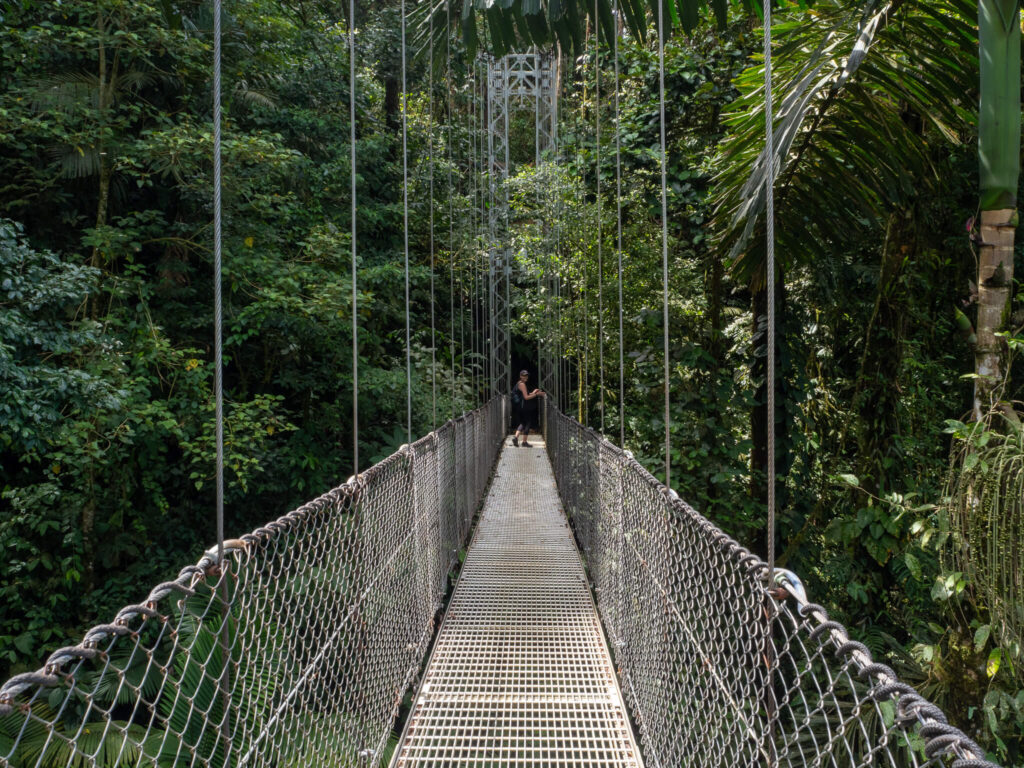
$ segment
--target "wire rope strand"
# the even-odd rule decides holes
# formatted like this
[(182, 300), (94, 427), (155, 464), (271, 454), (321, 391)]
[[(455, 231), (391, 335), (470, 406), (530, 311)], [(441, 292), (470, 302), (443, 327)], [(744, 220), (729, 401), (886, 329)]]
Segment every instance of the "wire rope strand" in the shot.
[(431, 349), (432, 411), (432, 431), (437, 429), (437, 381), (436, 336), (435, 281), (434, 176), (434, 99), (434, 55), (433, 8), (429, 13), (428, 37), (429, 41), (428, 76), (428, 163), (429, 185), (429, 218), (430, 276)]
[(451, 419), (455, 420), (456, 412), (455, 335), (455, 271), (454, 214), (453, 155), (452, 143), (453, 139), (453, 123), (454, 113), (453, 104), (454, 94), (452, 86), (451, 57), (451, 2), (446, 2), (446, 71), (447, 97), (446, 102), (447, 118), (446, 122), (447, 134), (446, 148), (449, 215), (449, 239), (448, 244), (450, 288), (449, 296), (450, 324), (449, 351), (451, 370)]
[(406, 366), (407, 443), (412, 444), (412, 408), (411, 351), (410, 288), (409, 259), (408, 173), (407, 116), (408, 112), (406, 31), (406, 1), (401, 0), (400, 8), (401, 20), (401, 66), (402, 88), (402, 133), (403, 177), (403, 225), (404, 247), (405, 318)]
[(482, 226), (481, 201), (480, 155), (479, 138), (479, 106), (477, 92), (478, 65), (474, 62), (473, 78), (471, 83), (473, 91), (470, 118), (470, 136), (472, 152), (473, 183), (472, 187), (473, 197), (473, 224), (472, 247), (470, 251), (470, 280), (471, 292), (469, 296), (470, 324), (470, 367), (472, 382), (472, 402), (475, 409), (479, 392), (476, 363), (477, 338), (475, 306), (476, 296), (476, 286), (477, 254)]
[(359, 382), (357, 267), (357, 182), (356, 129), (355, 0), (349, 1), (349, 85), (350, 195), (350, 231), (352, 335), (352, 364), (353, 368), (352, 413), (353, 475), (359, 476), (359, 410), (358, 406)]
[(214, 364), (216, 471), (216, 527), (218, 562), (223, 562), (224, 522), (224, 446), (223, 401), (223, 329), (222, 278), (222, 123), (221, 88), (222, 30), (221, 26), (222, 0), (214, 0), (213, 17), (213, 145), (214, 293)]
[(225, 525), (224, 520), (224, 424), (223, 401), (223, 314), (222, 287), (223, 258), (222, 241), (222, 110), (221, 99), (222, 77), (222, 0), (213, 0), (213, 81), (212, 85), (214, 234), (214, 330), (215, 380), (216, 508), (217, 561), (221, 572), (218, 586), (223, 614), (219, 635), (222, 666), (218, 680), (222, 701), (223, 719), (220, 737), (224, 744), (224, 760), (231, 761), (231, 691), (230, 687), (231, 645), (227, 616), (231, 614), (224, 556)]
[[(584, 422), (588, 427), (590, 423), (590, 387), (590, 325), (589, 321), (590, 279), (589, 259), (584, 258), (582, 262), (583, 276), (584, 336), (585, 340), (584, 355), (584, 382), (583, 395), (581, 399), (586, 421)], [(581, 136), (586, 129), (585, 110), (585, 101), (581, 101), (580, 128)], [(585, 187), (585, 161), (584, 148), (581, 142), (579, 159)], [(585, 214), (585, 198), (581, 195), (581, 212)]]
[[(775, 344), (776, 328), (775, 307), (774, 200), (775, 159), (773, 129), (771, 37), (771, 0), (765, 0), (763, 4), (764, 12), (764, 26), (763, 43), (765, 100), (764, 109), (767, 164), (765, 168), (766, 218), (766, 291), (767, 295), (766, 364), (767, 478), (767, 528), (766, 579), (768, 589), (773, 584), (775, 565), (775, 514), (776, 510), (775, 433)], [(775, 750), (775, 739), (778, 708), (773, 687), (768, 685), (766, 705), (769, 716), (767, 740), (771, 768), (778, 768), (778, 756)], [(770, 643), (766, 649), (769, 679), (773, 675), (778, 660)], [(769, 622), (768, 637), (771, 632), (771, 611), (767, 613)], [(776, 602), (768, 597), (769, 606)]]
[(619, 67), (618, 39), (619, 31), (618, 17), (619, 13), (618, 0), (613, 0), (613, 13), (615, 21), (615, 34), (613, 38), (614, 86), (615, 140), (616, 184), (616, 222), (618, 310), (619, 372), (619, 409), (620, 447), (625, 448), (624, 430), (625, 418), (624, 357), (623, 300), (622, 215), (621, 180), (621, 142), (620, 138)]
[(667, 145), (666, 138), (664, 49), (665, 45), (664, 4), (667, 0), (658, 0), (658, 46), (659, 80), (660, 148), (662, 228), (663, 323), (664, 387), (665, 453), (665, 486), (671, 490), (670, 398), (669, 381), (670, 370), (669, 349), (668, 257), (667, 212)]
[[(478, 407), (481, 401), (481, 391), (486, 385), (486, 375), (487, 359), (483, 354), (486, 332), (481, 311), (481, 303), (484, 290), (484, 276), (485, 268), (481, 261), (481, 255), (487, 236), (488, 187), (482, 177), (479, 186), (478, 209), (479, 219), (478, 241), (473, 260), (474, 277), (473, 316), (476, 331), (474, 339), (474, 356), (477, 379), (474, 404)], [(481, 72), (478, 83), (479, 91), (479, 98), (476, 116), (476, 134), (480, 172), (483, 174), (486, 167), (485, 142), (486, 134), (484, 129), (486, 114), (484, 103), (486, 75), (482, 63), (478, 66)]]
[[(468, 268), (469, 273), (464, 276), (464, 303), (471, 307), (471, 296), (468, 292), (469, 279), (477, 245), (478, 211), (478, 185), (476, 133), (476, 72), (475, 65), (470, 79), (471, 94), (467, 108), (467, 166), (469, 170), (469, 201), (467, 242), (468, 248), (468, 261), (464, 268)], [(475, 371), (471, 365), (469, 371), (471, 393), (475, 393), (476, 384)], [(469, 330), (469, 342), (472, 349), (470, 359), (475, 351), (475, 345), (473, 339), (473, 325), (470, 321)], [(465, 365), (466, 351), (464, 347), (463, 352), (463, 361)]]
[(774, 241), (774, 181), (776, 169), (773, 130), (772, 67), (771, 50), (771, 0), (765, 0), (764, 5), (764, 34), (765, 118), (766, 152), (767, 158), (765, 182), (766, 204), (766, 276), (767, 310), (766, 346), (767, 426), (767, 571), (769, 583), (773, 577), (775, 562), (775, 519), (776, 507), (775, 436), (775, 356), (776, 319), (775, 315), (776, 291)]
[[(469, 239), (467, 229), (472, 227), (473, 216), (472, 205), (468, 205), (469, 209), (464, 216), (460, 217), (461, 226), (460, 243), (460, 266), (458, 279), (459, 290), (460, 376), (463, 386), (460, 386), (460, 402), (462, 415), (465, 415), (466, 400), (464, 387), (465, 381), (466, 350), (465, 319), (465, 269), (462, 263), (464, 246)], [(470, 113), (472, 108), (472, 100), (466, 108), (466, 124), (467, 132), (465, 142), (462, 142), (465, 149), (465, 166), (470, 169), (473, 163), (472, 156)], [(459, 180), (460, 192), (460, 202), (462, 198), (462, 193), (466, 191), (468, 204), (468, 195), (472, 193), (473, 188), (470, 183), (469, 190), (465, 189), (461, 173)], [(470, 172), (470, 181), (472, 182), (475, 172)]]
[(595, 46), (595, 173), (597, 224), (596, 230), (598, 267), (597, 284), (598, 311), (597, 324), (599, 366), (599, 415), (600, 431), (603, 435), (605, 428), (604, 344), (603, 333), (603, 208), (601, 194), (601, 136), (600, 113), (601, 81), (600, 58), (600, 25), (598, 17), (598, 4), (599, 0), (595, 0), (594, 11)]

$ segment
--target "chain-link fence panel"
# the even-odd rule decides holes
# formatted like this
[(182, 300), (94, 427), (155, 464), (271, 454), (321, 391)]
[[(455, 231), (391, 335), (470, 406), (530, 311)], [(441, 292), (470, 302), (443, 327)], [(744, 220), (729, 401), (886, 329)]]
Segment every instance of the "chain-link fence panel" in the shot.
[(506, 398), (500, 397), (442, 427), (319, 498), (238, 539), (225, 541), (223, 562), (212, 549), (175, 579), (155, 587), (141, 604), (124, 607), (111, 623), (93, 627), (78, 645), (57, 650), (39, 671), (15, 676), (0, 688), (0, 768), (255, 767), (374, 765), (380, 760), (404, 696), (415, 684), (447, 586), (448, 573), (464, 545), (505, 432)]
[(948, 723), (943, 713), (872, 656), (820, 607), (809, 602), (797, 576), (779, 569), (769, 584), (767, 564), (734, 541), (661, 484), (630, 455), (549, 405), (545, 414), (546, 438), (560, 496), (583, 552), (607, 634), (612, 645), (625, 699), (638, 728), (646, 764), (655, 768), (763, 766), (854, 768), (873, 766), (928, 768), (998, 768), (970, 738)]

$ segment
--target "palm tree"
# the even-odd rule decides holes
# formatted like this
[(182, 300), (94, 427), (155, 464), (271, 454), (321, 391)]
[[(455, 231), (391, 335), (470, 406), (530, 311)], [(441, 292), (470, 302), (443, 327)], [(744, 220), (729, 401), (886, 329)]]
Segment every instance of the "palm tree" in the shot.
[[(737, 81), (742, 95), (724, 119), (727, 127), (715, 193), (716, 212), (713, 224), (719, 249), (731, 259), (734, 278), (750, 286), (754, 316), (754, 358), (763, 336), (757, 333), (765, 313), (764, 177), (773, 163), (777, 171), (775, 243), (780, 272), (842, 253), (850, 241), (868, 242), (884, 231), (876, 306), (866, 331), (859, 381), (868, 380), (873, 388), (857, 392), (855, 406), (883, 422), (896, 405), (893, 398), (878, 390), (882, 371), (891, 382), (899, 365), (899, 346), (887, 343), (899, 326), (898, 308), (892, 305), (907, 262), (906, 248), (916, 242), (906, 223), (923, 188), (943, 184), (935, 165), (935, 145), (955, 144), (969, 131), (970, 115), (963, 102), (973, 88), (976, 50), (971, 27), (973, 8), (967, 0), (949, 0), (937, 3), (914, 0), (878, 0), (866, 6), (845, 0), (816, 4), (813, 15), (794, 10), (775, 24), (775, 145), (770, 155), (764, 147), (763, 66), (751, 67)], [(767, 437), (766, 392), (762, 383), (751, 417), (753, 493), (761, 496)], [(875, 476), (890, 447), (882, 440), (862, 447), (866, 475)]]
[(1018, 223), (1017, 200), (1020, 166), (1021, 114), (1021, 40), (1019, 0), (978, 0), (978, 21), (980, 61), (980, 96), (978, 128), (980, 233), (978, 276), (978, 310), (976, 328), (974, 418), (978, 419), (996, 406), (1005, 369), (1004, 346), (996, 335), (1006, 323), (1012, 296), (1015, 230)]

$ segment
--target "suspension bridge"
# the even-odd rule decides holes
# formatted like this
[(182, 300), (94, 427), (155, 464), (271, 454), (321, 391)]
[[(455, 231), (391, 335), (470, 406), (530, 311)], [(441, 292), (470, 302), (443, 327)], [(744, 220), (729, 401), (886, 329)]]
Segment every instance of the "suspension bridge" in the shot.
[[(509, 113), (518, 105), (534, 109), (538, 165), (557, 155), (557, 59), (537, 52), (487, 60), (480, 118), (487, 146), (486, 228), (488, 239), (488, 379), (492, 397), (367, 469), (358, 467), (347, 483), (239, 538), (225, 538), (219, 477), (218, 543), (199, 559), (69, 647), (57, 649), (37, 671), (17, 675), (0, 687), (0, 768), (155, 766), (436, 766), (701, 766), (912, 766), (994, 768), (977, 744), (809, 599), (798, 576), (745, 549), (688, 505), (622, 448), (563, 413), (570, 376), (556, 346), (541, 344), (541, 384), (553, 390), (542, 409), (542, 439), (529, 449), (506, 444), (510, 402), (503, 392), (510, 370), (509, 296), (515, 281), (508, 231)], [(353, 303), (355, 286), (355, 143), (353, 139)]]

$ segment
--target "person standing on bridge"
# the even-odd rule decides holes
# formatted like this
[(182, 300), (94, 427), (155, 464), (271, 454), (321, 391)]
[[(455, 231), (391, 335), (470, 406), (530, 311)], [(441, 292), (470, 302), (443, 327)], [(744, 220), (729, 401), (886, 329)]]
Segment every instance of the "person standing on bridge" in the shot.
[(526, 370), (522, 370), (517, 383), (513, 391), (512, 401), (518, 412), (517, 416), (518, 426), (512, 441), (513, 446), (519, 447), (519, 435), (523, 435), (522, 447), (532, 447), (527, 440), (531, 429), (537, 429), (538, 399), (546, 394), (540, 389), (529, 390), (527, 384), (530, 373)]

